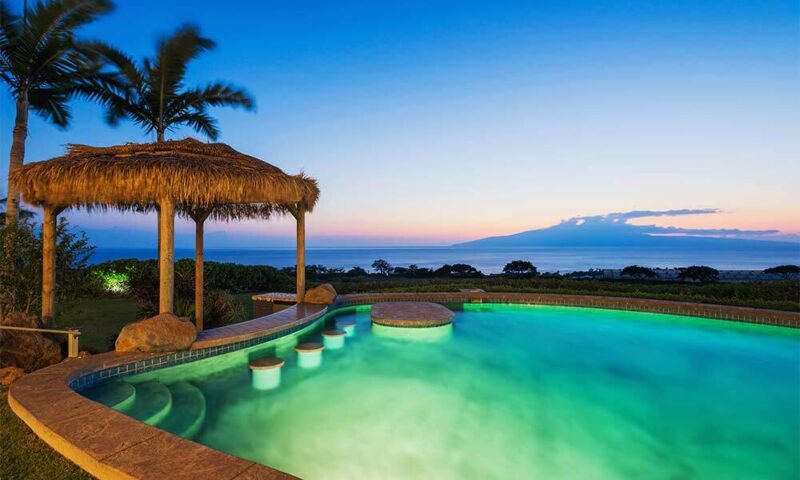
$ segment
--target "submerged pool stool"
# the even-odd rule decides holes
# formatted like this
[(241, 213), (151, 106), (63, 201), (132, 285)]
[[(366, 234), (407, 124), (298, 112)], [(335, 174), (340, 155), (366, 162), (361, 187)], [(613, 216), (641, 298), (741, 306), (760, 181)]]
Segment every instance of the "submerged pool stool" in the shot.
[(325, 348), (334, 350), (343, 348), (345, 343), (346, 332), (342, 330), (328, 330), (322, 333)]
[(323, 343), (317, 342), (311, 342), (298, 344), (295, 349), (298, 355), (298, 365), (302, 368), (314, 368), (319, 366), (322, 361), (322, 352), (325, 347), (324, 347)]
[(281, 375), (281, 369), (285, 362), (283, 359), (276, 357), (269, 357), (254, 360), (250, 362), (249, 366), (252, 372), (252, 386), (258, 390), (270, 390), (276, 388), (280, 385)]
[(346, 337), (351, 337), (355, 336), (355, 330), (356, 322), (353, 320), (343, 320), (338, 322), (337, 323), (337, 327), (344, 331), (346, 333)]

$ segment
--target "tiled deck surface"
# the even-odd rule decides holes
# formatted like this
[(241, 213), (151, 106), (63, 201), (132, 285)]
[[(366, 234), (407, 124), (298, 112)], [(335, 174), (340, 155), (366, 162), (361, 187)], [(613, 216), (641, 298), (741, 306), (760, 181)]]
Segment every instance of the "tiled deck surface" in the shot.
[(200, 332), (190, 349), (194, 350), (218, 346), (252, 339), (281, 332), (303, 324), (311, 317), (318, 316), (327, 310), (326, 306), (321, 305), (301, 304), (286, 309), (270, 315), (248, 321)]
[[(151, 369), (169, 365), (164, 354), (134, 353), (117, 354), (112, 352), (80, 359), (71, 359), (25, 376), (10, 386), (8, 401), (13, 411), (41, 438), (63, 455), (97, 477), (103, 479), (238, 479), (286, 479), (295, 477), (259, 464), (220, 452), (152, 427), (88, 399), (70, 388), (69, 384), (87, 376), (125, 365), (141, 364)], [(538, 294), (491, 293), (473, 292), (434, 293), (358, 294), (339, 296), (334, 307), (392, 301), (424, 301), (455, 304), (491, 302), (504, 303), (521, 303), (609, 308), (706, 317), (800, 328), (800, 313), (723, 306), (624, 298)], [(183, 352), (180, 361), (188, 361), (246, 346), (265, 337), (291, 331), (318, 318), (328, 310), (325, 306), (299, 305), (269, 316), (201, 333), (191, 352)], [(122, 375), (135, 371), (124, 367), (117, 372)]]

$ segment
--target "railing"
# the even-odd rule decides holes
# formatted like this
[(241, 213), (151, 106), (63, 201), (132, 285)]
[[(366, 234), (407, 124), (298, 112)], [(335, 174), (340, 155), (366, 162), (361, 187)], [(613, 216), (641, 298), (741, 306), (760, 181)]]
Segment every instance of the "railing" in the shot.
[(39, 328), (12, 326), (0, 326), (0, 329), (9, 330), (45, 333), (66, 334), (68, 338), (68, 358), (77, 358), (79, 350), (79, 337), (81, 333), (79, 329), (71, 328), (67, 330), (63, 330)]

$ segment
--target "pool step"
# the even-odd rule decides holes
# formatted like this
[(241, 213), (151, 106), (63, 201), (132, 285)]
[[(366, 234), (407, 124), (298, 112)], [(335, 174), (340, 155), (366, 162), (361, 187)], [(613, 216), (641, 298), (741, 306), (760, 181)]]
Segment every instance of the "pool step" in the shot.
[(206, 417), (206, 402), (204, 394), (195, 386), (187, 382), (178, 382), (168, 386), (172, 396), (172, 407), (168, 415), (156, 425), (157, 427), (187, 439), (194, 437), (202, 427)]
[(136, 391), (136, 400), (130, 408), (125, 413), (134, 418), (150, 425), (155, 425), (166, 417), (170, 412), (172, 404), (172, 393), (165, 385), (157, 381), (148, 381), (150, 382), (137, 383), (135, 387)]
[(109, 383), (102, 384), (84, 392), (85, 396), (97, 402), (124, 413), (130, 409), (135, 402), (136, 398), (136, 388), (132, 385), (126, 382), (120, 380)]

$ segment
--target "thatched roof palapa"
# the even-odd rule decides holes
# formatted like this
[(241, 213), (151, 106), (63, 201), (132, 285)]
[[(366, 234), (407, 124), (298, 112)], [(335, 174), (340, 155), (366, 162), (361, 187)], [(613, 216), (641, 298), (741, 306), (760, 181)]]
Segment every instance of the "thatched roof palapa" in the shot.
[(310, 211), (317, 202), (319, 191), (315, 180), (304, 175), (289, 175), (271, 164), (239, 152), (227, 145), (219, 143), (205, 143), (188, 138), (183, 140), (141, 144), (132, 143), (110, 147), (95, 147), (83, 145), (69, 145), (65, 155), (45, 161), (28, 164), (12, 172), (11, 178), (19, 186), (23, 199), (30, 204), (73, 207), (149, 210), (166, 198), (172, 200), (184, 216), (198, 209), (214, 207), (211, 218), (221, 220), (256, 217), (264, 218), (273, 213), (282, 213), (298, 204)]

